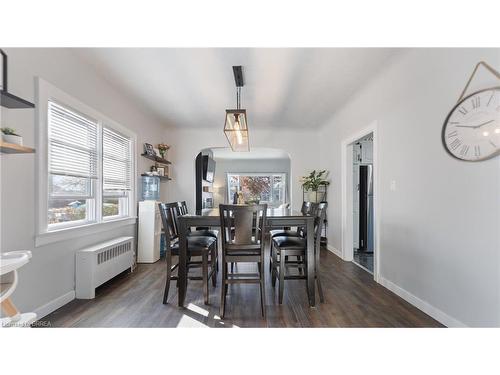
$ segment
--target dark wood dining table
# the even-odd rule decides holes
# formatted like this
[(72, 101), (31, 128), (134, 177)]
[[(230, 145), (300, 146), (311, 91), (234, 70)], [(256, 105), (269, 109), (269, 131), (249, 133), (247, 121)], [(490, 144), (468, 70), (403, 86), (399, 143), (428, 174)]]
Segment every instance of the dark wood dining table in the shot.
[[(218, 209), (205, 209), (193, 214), (189, 214), (183, 215), (178, 218), (179, 226), (178, 230), (179, 236), (179, 264), (178, 306), (183, 308), (185, 300), (187, 287), (187, 246), (186, 235), (190, 227), (220, 227), (220, 218)], [(295, 211), (288, 208), (270, 208), (267, 210), (266, 227), (266, 231), (273, 228), (292, 227), (300, 226), (306, 228), (308, 233), (314, 233), (314, 216), (304, 215), (299, 211)], [(315, 306), (315, 271), (314, 240), (313, 236), (307, 235), (307, 252), (306, 259), (307, 267), (306, 271), (307, 279), (307, 290), (310, 308)]]

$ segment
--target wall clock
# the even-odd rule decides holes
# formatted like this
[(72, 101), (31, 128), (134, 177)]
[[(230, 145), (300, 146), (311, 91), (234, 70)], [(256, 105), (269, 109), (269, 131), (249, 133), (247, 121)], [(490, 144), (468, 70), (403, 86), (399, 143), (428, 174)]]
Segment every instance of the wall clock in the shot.
[(471, 77), (458, 102), (452, 109), (445, 120), (442, 131), (442, 141), (445, 148), (450, 155), (458, 159), (466, 161), (480, 161), (488, 159), (500, 154), (500, 86), (483, 89), (475, 92), (463, 98), (465, 92), (471, 81), (479, 65), (484, 65), (496, 76), (500, 79), (500, 74), (481, 61), (476, 67)]

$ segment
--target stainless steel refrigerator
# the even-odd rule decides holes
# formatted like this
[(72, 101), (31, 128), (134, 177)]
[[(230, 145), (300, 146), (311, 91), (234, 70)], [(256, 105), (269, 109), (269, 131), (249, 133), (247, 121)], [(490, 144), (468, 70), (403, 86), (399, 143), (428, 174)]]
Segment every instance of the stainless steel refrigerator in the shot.
[(359, 170), (359, 247), (359, 251), (367, 253), (373, 252), (374, 245), (373, 241), (374, 235), (373, 229), (374, 217), (373, 194), (373, 165), (360, 165)]

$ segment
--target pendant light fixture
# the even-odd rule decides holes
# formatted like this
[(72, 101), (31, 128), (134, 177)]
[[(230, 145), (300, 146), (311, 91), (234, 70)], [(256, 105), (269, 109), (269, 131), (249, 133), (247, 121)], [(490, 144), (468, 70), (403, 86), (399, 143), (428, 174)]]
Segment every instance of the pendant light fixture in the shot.
[(241, 152), (250, 151), (249, 146), (248, 127), (246, 114), (246, 110), (241, 108), (240, 97), (241, 99), (241, 88), (244, 86), (242, 70), (242, 66), (233, 66), (233, 70), (236, 87), (236, 95), (237, 109), (227, 109), (225, 120), (224, 131), (233, 152)]

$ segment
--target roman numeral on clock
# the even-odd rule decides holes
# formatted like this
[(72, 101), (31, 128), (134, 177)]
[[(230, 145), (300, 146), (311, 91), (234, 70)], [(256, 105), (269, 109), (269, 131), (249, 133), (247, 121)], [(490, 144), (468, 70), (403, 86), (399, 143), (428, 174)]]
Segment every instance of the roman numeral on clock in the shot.
[(475, 145), (474, 148), (474, 156), (479, 157), (481, 154), (481, 149), (479, 145)]
[(475, 97), (471, 100), (473, 109), (475, 109), (479, 107), (480, 107), (481, 103), (480, 105), (480, 97), (478, 96), (476, 97)]
[(495, 92), (492, 92), (492, 94), (488, 101), (487, 105), (488, 107), (493, 98), (495, 94)]
[(455, 130), (447, 134), (447, 137), (450, 138), (458, 136), (458, 132)]
[(466, 108), (462, 106), (458, 111), (463, 115), (466, 115), (468, 112)]
[(456, 150), (462, 143), (460, 139), (457, 138), (452, 141), (454, 142), (451, 142), (450, 147), (452, 150)]
[(462, 156), (466, 156), (468, 152), (470, 147), (467, 145), (463, 145), (460, 150), (460, 155)]

